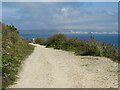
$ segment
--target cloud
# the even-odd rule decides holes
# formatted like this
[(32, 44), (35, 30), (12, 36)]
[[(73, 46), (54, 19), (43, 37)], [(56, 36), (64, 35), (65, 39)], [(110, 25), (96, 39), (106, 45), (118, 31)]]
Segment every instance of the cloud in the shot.
[(35, 29), (33, 30), (40, 29), (38, 30), (47, 29), (51, 31), (54, 30), (64, 30), (68, 29), (78, 31), (78, 30), (85, 31), (117, 31), (118, 27), (117, 19), (118, 21), (117, 3), (74, 3), (62, 3), (64, 2), (58, 3), (53, 2), (41, 3), (29, 3), (26, 2), (22, 3), (3, 3), (3, 21), (6, 23), (10, 24), (14, 24), (20, 29), (28, 29), (26, 30)]
[(5, 0), (2, 2), (119, 2), (119, 0)]
[(0, 18), (1, 16), (0, 21), (1, 23), (2, 21), (2, 3), (0, 1)]

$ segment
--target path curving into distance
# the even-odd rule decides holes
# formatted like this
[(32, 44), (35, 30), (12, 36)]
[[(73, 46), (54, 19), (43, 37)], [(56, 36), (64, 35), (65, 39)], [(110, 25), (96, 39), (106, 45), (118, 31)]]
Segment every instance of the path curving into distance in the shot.
[(56, 50), (51, 48), (46, 48), (43, 46), (31, 43), (31, 45), (34, 45), (35, 47), (35, 48), (32, 54), (27, 58), (22, 66), (22, 69), (19, 74), (19, 78), (16, 83), (15, 85), (9, 87), (12, 88), (111, 88), (118, 88), (118, 71), (117, 73), (118, 68), (118, 64), (114, 62), (107, 58), (103, 57), (82, 56), (75, 56), (73, 53), (60, 50)]

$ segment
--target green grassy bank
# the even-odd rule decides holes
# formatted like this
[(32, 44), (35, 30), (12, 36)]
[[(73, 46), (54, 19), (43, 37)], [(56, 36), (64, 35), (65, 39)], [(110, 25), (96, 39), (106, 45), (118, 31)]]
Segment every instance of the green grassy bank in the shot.
[(9, 25), (1, 24), (2, 28), (2, 64), (3, 62), (2, 67), (2, 82), (3, 86), (2, 84), (3, 88), (9, 87), (7, 86), (14, 84), (15, 80), (17, 79), (17, 75), (21, 64), (27, 56), (31, 54), (34, 48), (34, 47), (30, 45), (24, 40), (19, 36), (19, 31), (18, 33), (17, 27), (16, 29), (13, 25)]

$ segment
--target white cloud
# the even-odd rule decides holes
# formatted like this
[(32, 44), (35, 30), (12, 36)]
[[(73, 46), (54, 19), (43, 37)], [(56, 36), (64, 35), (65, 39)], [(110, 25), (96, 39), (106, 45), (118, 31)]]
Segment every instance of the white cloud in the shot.
[(2, 3), (0, 1), (0, 22), (2, 22)]
[[(57, 4), (55, 3), (17, 3), (16, 5), (16, 2), (13, 6), (13, 4), (6, 9), (5, 8), (4, 15), (6, 15), (6, 17), (4, 18), (7, 22), (11, 22), (16, 24), (20, 24), (18, 26), (23, 28), (26, 29), (38, 29), (42, 28), (47, 29), (75, 29), (91, 31), (90, 30), (96, 31), (94, 30), (110, 31), (114, 30), (116, 31), (118, 26), (117, 21), (117, 13), (110, 12), (109, 9), (105, 12), (99, 11), (94, 11), (93, 9), (94, 12), (84, 10), (84, 9), (79, 9), (81, 4), (80, 3), (79, 7), (75, 8), (75, 5), (68, 6), (69, 4), (68, 2), (67, 4), (63, 3), (60, 7), (58, 3)], [(20, 21), (17, 20), (20, 19)], [(13, 8), (15, 9), (12, 9)]]
[(119, 0), (4, 0), (1, 2), (119, 2)]
[(69, 8), (62, 8), (61, 11), (62, 15), (66, 17), (67, 16), (69, 15)]

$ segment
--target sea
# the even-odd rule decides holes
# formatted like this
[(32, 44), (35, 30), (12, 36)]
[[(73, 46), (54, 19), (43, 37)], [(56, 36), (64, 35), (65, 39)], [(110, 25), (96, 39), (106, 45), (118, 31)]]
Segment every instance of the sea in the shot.
[[(118, 41), (120, 41), (118, 39), (119, 35), (117, 34), (97, 34), (93, 35), (97, 42), (105, 43), (114, 45), (115, 46), (118, 48), (119, 47), (120, 48)], [(26, 33), (28, 34), (24, 33), (19, 34), (25, 39), (29, 41), (30, 40), (32, 40), (32, 38), (41, 38), (46, 39), (51, 36), (53, 35), (51, 34), (36, 34), (38, 33), (34, 34), (30, 33), (31, 34)], [(67, 34), (65, 35), (71, 38), (77, 38), (83, 40), (90, 40), (91, 39), (91, 35), (89, 34)]]

